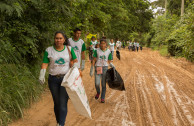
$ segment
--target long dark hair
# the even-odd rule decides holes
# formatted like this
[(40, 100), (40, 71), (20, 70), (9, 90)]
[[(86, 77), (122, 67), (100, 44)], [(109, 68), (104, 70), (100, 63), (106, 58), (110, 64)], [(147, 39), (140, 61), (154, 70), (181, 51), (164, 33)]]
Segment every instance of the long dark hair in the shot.
[(56, 33), (55, 31), (55, 38), (58, 33), (62, 34), (65, 39), (64, 45), (69, 45), (67, 46), (71, 45), (69, 43), (68, 37), (64, 34), (65, 33), (61, 31), (57, 31)]

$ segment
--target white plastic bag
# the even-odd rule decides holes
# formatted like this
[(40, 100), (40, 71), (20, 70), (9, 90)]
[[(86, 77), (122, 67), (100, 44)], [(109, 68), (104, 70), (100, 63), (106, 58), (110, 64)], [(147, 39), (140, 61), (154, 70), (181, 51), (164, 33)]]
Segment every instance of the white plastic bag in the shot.
[(78, 68), (71, 68), (66, 75), (65, 75), (61, 85), (65, 87), (68, 94), (77, 112), (82, 115), (92, 119), (91, 114), (91, 112), (89, 104), (86, 93), (84, 87), (82, 79), (79, 72)]

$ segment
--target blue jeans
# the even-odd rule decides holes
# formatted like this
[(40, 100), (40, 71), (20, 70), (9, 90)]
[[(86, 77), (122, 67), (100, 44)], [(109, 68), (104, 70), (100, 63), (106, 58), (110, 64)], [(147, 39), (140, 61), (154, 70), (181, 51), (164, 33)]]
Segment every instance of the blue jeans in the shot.
[(66, 91), (65, 87), (61, 86), (62, 80), (63, 80), (63, 76), (59, 77), (54, 76), (50, 75), (49, 74), (48, 82), (50, 91), (51, 91), (52, 96), (54, 103), (54, 111), (57, 123), (58, 123), (63, 126), (65, 123), (66, 118), (67, 114), (67, 105), (69, 97)]
[(102, 68), (102, 72), (104, 73), (100, 74), (97, 74), (96, 67), (95, 68), (95, 87), (98, 94), (100, 94), (100, 79), (101, 81), (102, 92), (101, 95), (101, 99), (105, 99), (106, 87), (106, 73), (108, 69), (108, 66), (103, 66)]

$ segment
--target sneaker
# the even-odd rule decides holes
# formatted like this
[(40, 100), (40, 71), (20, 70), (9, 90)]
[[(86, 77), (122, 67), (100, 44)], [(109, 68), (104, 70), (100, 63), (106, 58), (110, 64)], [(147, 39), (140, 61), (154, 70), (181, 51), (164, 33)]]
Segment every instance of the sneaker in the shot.
[(103, 99), (101, 99), (101, 103), (105, 103), (105, 100)]
[(97, 93), (95, 97), (95, 99), (98, 99), (100, 94)]

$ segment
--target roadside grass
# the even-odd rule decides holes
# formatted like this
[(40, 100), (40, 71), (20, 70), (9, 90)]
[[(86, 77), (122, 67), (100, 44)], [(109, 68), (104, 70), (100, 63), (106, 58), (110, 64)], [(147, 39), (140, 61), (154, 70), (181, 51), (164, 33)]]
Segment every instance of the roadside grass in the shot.
[(162, 46), (159, 50), (160, 54), (163, 56), (169, 56), (169, 55), (168, 51), (167, 46)]
[(169, 56), (168, 49), (167, 50), (167, 45), (164, 45), (160, 47), (156, 46), (152, 46), (151, 49), (157, 51), (159, 51), (160, 55), (165, 56)]
[(14, 64), (1, 64), (0, 67), (0, 125), (2, 126), (6, 126), (14, 120), (23, 117), (23, 109), (25, 108), (29, 108), (33, 101), (36, 101), (39, 97), (43, 90), (44, 90), (45, 86), (40, 85), (37, 78), (37, 75), (32, 74), (28, 67)]

